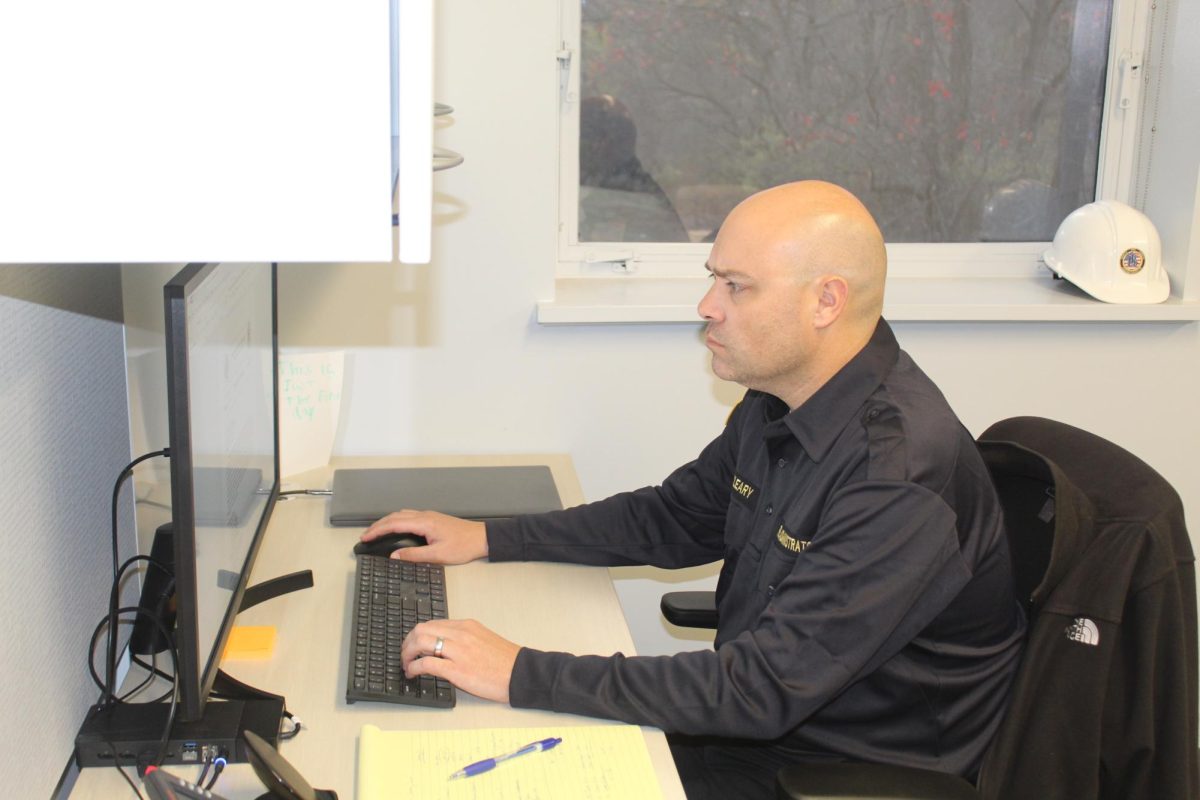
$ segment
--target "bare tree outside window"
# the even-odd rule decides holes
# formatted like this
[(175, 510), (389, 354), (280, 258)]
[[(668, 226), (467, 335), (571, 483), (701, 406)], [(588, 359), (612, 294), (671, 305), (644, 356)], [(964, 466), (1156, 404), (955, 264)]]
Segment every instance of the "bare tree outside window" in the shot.
[(758, 189), (795, 179), (820, 178), (838, 182), (858, 194), (877, 217), (890, 242), (1045, 241), (1068, 211), (1094, 199), (1113, 0), (582, 0), (579, 241), (708, 241), (732, 205)]

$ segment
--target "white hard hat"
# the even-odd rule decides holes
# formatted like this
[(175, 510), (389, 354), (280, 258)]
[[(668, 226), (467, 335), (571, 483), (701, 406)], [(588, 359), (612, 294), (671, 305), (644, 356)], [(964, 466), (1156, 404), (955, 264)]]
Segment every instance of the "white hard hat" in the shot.
[(1043, 260), (1052, 271), (1099, 300), (1112, 303), (1156, 303), (1164, 301), (1170, 294), (1169, 278), (1162, 264), (1160, 239), (1154, 224), (1140, 211), (1118, 201), (1104, 200), (1087, 204), (1075, 210), (1063, 220), (1054, 237), (1051, 247), (1044, 253)]

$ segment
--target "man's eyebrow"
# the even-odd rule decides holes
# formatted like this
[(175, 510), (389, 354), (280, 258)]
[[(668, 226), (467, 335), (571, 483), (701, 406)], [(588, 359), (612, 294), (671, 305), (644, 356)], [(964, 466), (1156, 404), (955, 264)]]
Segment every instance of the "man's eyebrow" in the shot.
[(705, 269), (713, 275), (720, 278), (727, 279), (741, 279), (743, 280), (751, 278), (748, 274), (734, 270), (724, 270), (717, 268), (706, 262)]

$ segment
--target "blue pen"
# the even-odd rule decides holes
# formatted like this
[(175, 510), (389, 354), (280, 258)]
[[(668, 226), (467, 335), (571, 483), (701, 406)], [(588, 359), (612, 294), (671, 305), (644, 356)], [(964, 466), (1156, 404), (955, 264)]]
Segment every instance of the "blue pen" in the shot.
[(494, 769), (499, 763), (522, 755), (551, 749), (562, 742), (562, 738), (549, 738), (531, 743), (513, 752), (473, 763), (461, 769), (450, 776), (450, 780), (477, 775)]

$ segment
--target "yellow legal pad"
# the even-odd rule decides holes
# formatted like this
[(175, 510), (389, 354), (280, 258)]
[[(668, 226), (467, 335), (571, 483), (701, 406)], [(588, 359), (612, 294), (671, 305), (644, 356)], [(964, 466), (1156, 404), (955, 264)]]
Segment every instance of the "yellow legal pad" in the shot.
[[(550, 728), (501, 728), (472, 730), (384, 731), (373, 725), (364, 725), (360, 732), (357, 787), (357, 800), (395, 800), (403, 798), (462, 800), (617, 800), (650, 800), (662, 796), (640, 728), (627, 725), (603, 725)], [(449, 780), (450, 775), (469, 764), (516, 750), (532, 742), (558, 736), (563, 742), (550, 750), (528, 754), (503, 762), (491, 771), (471, 777)]]

